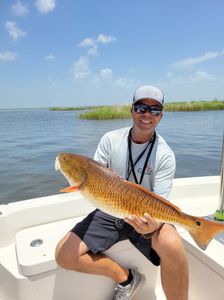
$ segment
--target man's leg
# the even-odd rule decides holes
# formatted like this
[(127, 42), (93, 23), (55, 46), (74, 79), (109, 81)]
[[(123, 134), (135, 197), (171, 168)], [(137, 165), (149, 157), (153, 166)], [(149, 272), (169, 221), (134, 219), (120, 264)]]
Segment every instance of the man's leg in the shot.
[(173, 226), (166, 224), (164, 224), (160, 230), (153, 236), (152, 241), (152, 246), (160, 257), (161, 269), (161, 277), (163, 289), (166, 296), (167, 300), (188, 300), (188, 266), (185, 251), (181, 239)]
[(134, 270), (129, 273), (128, 269), (122, 267), (104, 254), (91, 254), (88, 248), (84, 242), (74, 233), (70, 232), (59, 242), (56, 248), (55, 258), (58, 264), (62, 267), (66, 269), (73, 270), (80, 272), (91, 274), (103, 275), (109, 277), (117, 283), (113, 300), (124, 299), (128, 299), (136, 293), (142, 286), (144, 282), (144, 278), (141, 274)]
[(60, 240), (56, 248), (55, 258), (57, 263), (62, 267), (66, 269), (73, 270), (80, 272), (91, 274), (95, 274), (102, 275), (109, 277), (114, 281), (118, 283), (127, 280), (129, 271), (125, 268), (122, 267), (104, 254), (91, 254), (88, 248), (84, 242), (73, 232), (69, 232), (62, 240)]

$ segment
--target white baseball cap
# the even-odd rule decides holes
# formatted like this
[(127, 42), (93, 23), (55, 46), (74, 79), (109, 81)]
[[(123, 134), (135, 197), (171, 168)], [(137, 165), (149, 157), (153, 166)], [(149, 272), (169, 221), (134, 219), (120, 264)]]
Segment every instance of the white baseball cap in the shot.
[(133, 100), (133, 104), (143, 99), (152, 99), (158, 102), (163, 106), (164, 104), (164, 97), (163, 92), (158, 88), (150, 85), (146, 85), (137, 89), (134, 94)]

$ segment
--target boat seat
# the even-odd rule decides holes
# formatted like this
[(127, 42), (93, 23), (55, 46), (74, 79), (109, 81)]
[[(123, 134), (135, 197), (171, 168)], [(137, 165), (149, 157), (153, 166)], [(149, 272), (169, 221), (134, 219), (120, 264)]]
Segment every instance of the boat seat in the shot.
[[(114, 282), (108, 278), (102, 276), (92, 275), (91, 280), (88, 274), (84, 274), (76, 272), (69, 272), (57, 266), (55, 259), (55, 248), (59, 240), (78, 222), (82, 220), (84, 216), (63, 220), (31, 227), (23, 229), (17, 232), (15, 246), (18, 271), (29, 287), (30, 292), (32, 295), (36, 281), (44, 282), (48, 287), (48, 299), (72, 299), (72, 295), (76, 295), (78, 300), (85, 299), (89, 299), (89, 290), (83, 290), (83, 286), (87, 281), (91, 291), (91, 299), (95, 299), (99, 300), (106, 299), (111, 299), (114, 292)], [(125, 267), (130, 267), (135, 266), (139, 271), (145, 275), (146, 281), (145, 285), (138, 294), (139, 299), (156, 299), (155, 293), (156, 291), (156, 284), (159, 272), (157, 267), (153, 266), (128, 240), (124, 240), (115, 244), (104, 253)], [(35, 296), (35, 299), (44, 299), (40, 296)], [(22, 295), (19, 299), (29, 299)], [(38, 290), (39, 295), (46, 292)]]
[[(58, 268), (55, 259), (55, 248), (59, 240), (77, 223), (82, 220), (85, 216), (44, 224), (27, 228), (20, 231), (16, 234), (16, 251), (19, 270), (22, 275), (27, 276), (31, 276), (56, 269)], [(136, 258), (137, 262), (141, 266), (149, 265), (151, 276), (153, 272), (157, 273), (157, 268), (152, 265), (127, 239), (118, 243), (105, 252), (105, 253), (124, 265), (132, 266), (134, 256)]]
[(59, 240), (77, 223), (83, 219), (83, 217), (75, 217), (77, 218), (68, 219), (54, 222), (31, 227), (24, 229), (20, 231), (16, 234), (16, 250), (17, 258), (19, 269), (21, 274), (25, 276), (31, 276), (48, 271), (58, 268), (54, 257), (55, 253), (55, 248)]

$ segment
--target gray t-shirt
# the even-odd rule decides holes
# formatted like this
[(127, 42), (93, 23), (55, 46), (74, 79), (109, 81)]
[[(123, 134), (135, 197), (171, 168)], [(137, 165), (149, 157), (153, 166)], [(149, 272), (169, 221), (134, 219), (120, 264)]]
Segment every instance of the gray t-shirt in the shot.
[[(173, 152), (162, 137), (157, 134), (156, 138), (145, 172), (141, 185), (148, 189), (165, 198), (168, 199), (170, 194), (176, 166), (174, 153)], [(110, 168), (123, 178), (127, 179), (128, 173), (129, 162), (128, 145), (128, 138), (130, 127), (127, 127), (106, 133), (101, 139), (94, 156), (95, 160)], [(135, 171), (138, 181), (139, 181), (150, 146), (135, 166)], [(146, 148), (147, 144), (137, 144), (132, 142), (132, 155), (134, 163), (139, 154)], [(132, 172), (129, 177), (130, 181), (135, 182)]]

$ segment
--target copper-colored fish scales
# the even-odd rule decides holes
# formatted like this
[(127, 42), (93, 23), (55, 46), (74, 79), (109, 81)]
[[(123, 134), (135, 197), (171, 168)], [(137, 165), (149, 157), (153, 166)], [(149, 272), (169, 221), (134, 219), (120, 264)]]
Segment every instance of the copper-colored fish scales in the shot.
[(205, 249), (213, 237), (219, 233), (224, 231), (224, 224), (219, 223), (206, 220), (202, 218), (188, 215), (184, 213), (178, 208), (163, 198), (155, 194), (136, 184), (132, 183), (120, 178), (116, 173), (91, 159), (79, 155), (64, 153), (66, 154), (59, 154), (56, 160), (56, 165), (68, 180), (71, 186), (62, 191), (69, 192), (79, 189), (84, 195), (88, 199), (98, 208), (108, 213), (117, 217), (123, 218), (130, 215), (135, 215), (142, 217), (147, 212), (155, 219), (162, 222), (181, 225), (187, 229), (200, 248)]

